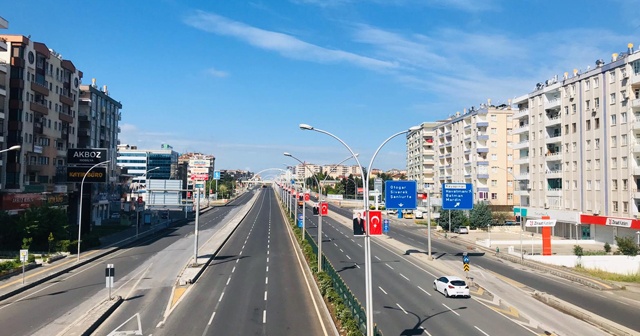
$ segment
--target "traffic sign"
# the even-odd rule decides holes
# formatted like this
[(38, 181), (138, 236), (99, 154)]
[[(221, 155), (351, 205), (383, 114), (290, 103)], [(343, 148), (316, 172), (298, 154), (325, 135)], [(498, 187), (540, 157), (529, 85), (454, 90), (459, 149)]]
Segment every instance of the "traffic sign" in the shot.
[(442, 209), (447, 210), (469, 210), (473, 209), (473, 188), (472, 184), (468, 183), (444, 183), (442, 189)]
[(468, 272), (470, 268), (469, 264), (464, 264), (463, 266), (463, 270), (466, 272)]
[(220, 178), (220, 171), (214, 171), (213, 179), (215, 180), (219, 180)]
[(384, 219), (383, 222), (383, 233), (387, 233), (389, 230), (389, 226), (390, 220), (388, 219)]
[(386, 209), (417, 209), (417, 181), (399, 181), (387, 180), (385, 183), (385, 205)]
[(28, 261), (28, 249), (21, 249), (20, 252), (20, 261), (24, 263)]

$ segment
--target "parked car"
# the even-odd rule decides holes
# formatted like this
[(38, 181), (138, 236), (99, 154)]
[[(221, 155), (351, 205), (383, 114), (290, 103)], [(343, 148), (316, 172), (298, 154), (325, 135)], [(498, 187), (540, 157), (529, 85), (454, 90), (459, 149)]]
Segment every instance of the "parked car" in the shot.
[(386, 209), (386, 214), (389, 215), (393, 215), (397, 214), (397, 209), (388, 209), (387, 211)]
[(444, 276), (434, 280), (433, 289), (443, 294), (447, 297), (463, 297), (470, 298), (470, 293), (468, 284), (462, 279), (458, 277), (454, 276)]
[(468, 228), (460, 226), (462, 227), (457, 227), (454, 229), (454, 233), (463, 234), (467, 234), (469, 233)]
[(423, 211), (419, 210), (415, 210), (413, 211), (414, 217), (414, 218), (418, 219), (422, 219), (424, 218), (423, 215)]
[(406, 219), (413, 219), (414, 217), (413, 211), (409, 210), (404, 210), (403, 213), (403, 218)]

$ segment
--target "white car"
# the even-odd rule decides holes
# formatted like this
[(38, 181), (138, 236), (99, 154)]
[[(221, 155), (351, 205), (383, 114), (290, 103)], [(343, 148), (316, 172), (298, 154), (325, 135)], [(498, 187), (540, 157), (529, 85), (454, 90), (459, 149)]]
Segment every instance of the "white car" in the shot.
[(434, 280), (433, 286), (434, 290), (443, 293), (447, 297), (455, 297), (457, 296), (470, 298), (470, 293), (468, 284), (462, 279), (458, 277), (454, 276), (444, 276)]
[(423, 212), (420, 210), (414, 210), (414, 218), (419, 219), (421, 219), (425, 218), (423, 216)]

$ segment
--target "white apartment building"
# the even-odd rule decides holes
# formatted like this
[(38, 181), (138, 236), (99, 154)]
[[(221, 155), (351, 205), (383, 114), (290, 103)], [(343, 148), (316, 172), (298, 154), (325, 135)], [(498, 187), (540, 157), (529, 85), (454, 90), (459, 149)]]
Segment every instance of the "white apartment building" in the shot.
[(322, 169), (323, 173), (329, 175), (330, 178), (337, 179), (347, 177), (351, 175), (359, 177), (361, 174), (360, 166), (356, 165), (350, 165), (352, 166), (344, 165), (325, 165)]
[(407, 133), (407, 179), (417, 181), (417, 188), (419, 193), (434, 192), (436, 183), (436, 158), (435, 141), (436, 129), (440, 123), (434, 122), (427, 122), (420, 124), (421, 128), (417, 131)]
[(614, 242), (614, 236), (635, 236), (640, 226), (640, 222), (637, 218), (640, 201), (640, 112), (640, 55), (630, 43), (626, 52), (613, 54), (609, 63), (599, 60), (585, 71), (574, 70), (571, 75), (565, 73), (562, 79), (554, 78), (537, 84), (533, 92), (517, 98), (513, 103), (519, 108), (513, 117), (515, 125), (514, 130), (515, 170), (519, 180), (527, 186), (517, 191), (524, 205), (528, 205), (525, 216), (529, 219), (547, 216), (557, 220), (553, 235), (582, 239), (593, 239), (604, 242)]
[(469, 112), (459, 113), (439, 123), (435, 130), (436, 148), (435, 154), (436, 168), (436, 181), (435, 190), (436, 194), (441, 194), (442, 183), (469, 183), (473, 185), (475, 203), (481, 201), (499, 205), (519, 205), (512, 195), (515, 188), (513, 170), (512, 136), (511, 134), (513, 109), (507, 104), (503, 104), (497, 107), (492, 105), (489, 99), (488, 104), (482, 104), (479, 109), (472, 107)]

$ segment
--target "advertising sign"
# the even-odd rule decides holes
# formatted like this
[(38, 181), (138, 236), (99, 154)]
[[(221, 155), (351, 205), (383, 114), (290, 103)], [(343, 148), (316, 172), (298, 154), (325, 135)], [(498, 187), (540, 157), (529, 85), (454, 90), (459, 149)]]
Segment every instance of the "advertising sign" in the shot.
[(366, 221), (363, 215), (363, 213), (366, 211), (362, 210), (354, 210), (353, 217), (353, 235), (356, 236), (364, 236), (366, 232), (365, 227), (366, 229)]
[(189, 167), (206, 167), (206, 168), (210, 167), (210, 160), (196, 159), (193, 159), (189, 160)]
[(77, 165), (92, 166), (101, 162), (109, 160), (107, 157), (107, 149), (101, 148), (84, 149), (74, 148), (69, 148), (67, 151), (67, 163), (71, 165)]
[(378, 235), (382, 235), (383, 227), (382, 216), (382, 212), (378, 210), (370, 210), (368, 212), (369, 234), (371, 236)]
[[(67, 182), (82, 182), (83, 178), (85, 183), (102, 183), (107, 182), (107, 173), (105, 167), (96, 167), (87, 173), (87, 172), (90, 167), (73, 167), (69, 166), (71, 167), (67, 167)], [(86, 173), (86, 179), (84, 177)]]
[(547, 220), (527, 220), (525, 224), (526, 227), (552, 227), (556, 225), (556, 219), (549, 219)]

